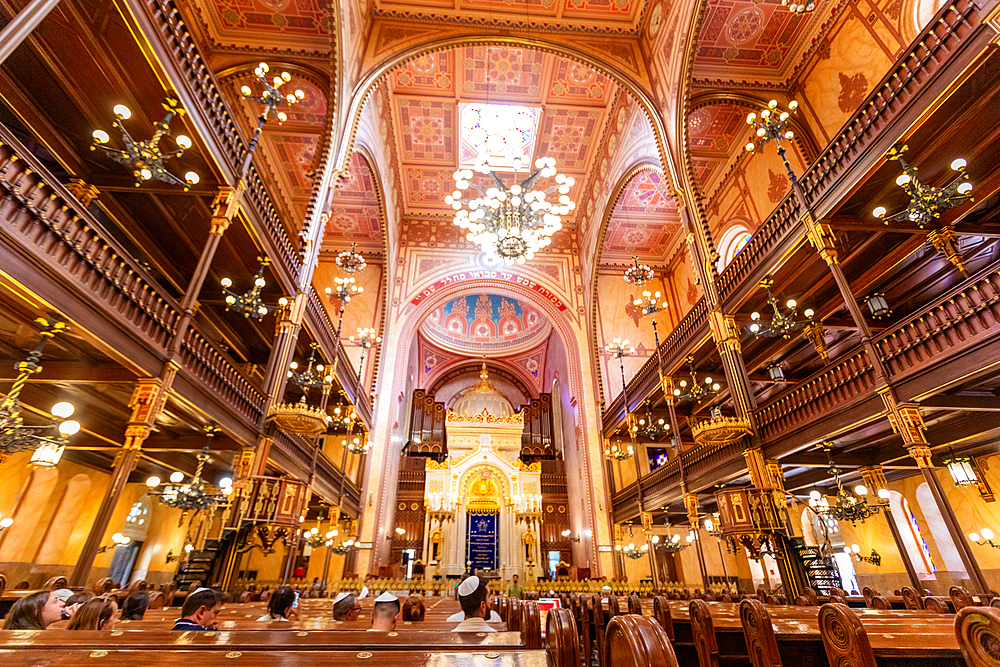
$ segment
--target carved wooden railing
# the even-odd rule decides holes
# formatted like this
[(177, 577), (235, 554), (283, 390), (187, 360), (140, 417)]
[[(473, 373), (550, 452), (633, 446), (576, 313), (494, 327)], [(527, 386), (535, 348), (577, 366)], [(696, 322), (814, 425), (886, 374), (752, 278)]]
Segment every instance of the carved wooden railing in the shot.
[[(734, 258), (718, 277), (716, 284), (723, 304), (742, 285), (746, 284), (757, 272), (782, 255), (785, 243), (798, 232), (803, 233), (800, 222), (801, 208), (797, 199), (788, 195), (779, 206), (758, 228), (746, 245)], [(757, 283), (759, 280), (750, 280), (750, 288)]]
[(184, 335), (180, 360), (182, 372), (196, 379), (204, 386), (210, 389), (211, 394), (218, 397), (231, 407), (255, 430), (260, 421), (265, 402), (262, 394), (247, 380), (239, 373), (231, 359), (211, 345), (197, 327), (192, 325)]
[[(0, 199), (2, 203), (3, 234), (23, 245), (34, 258), (52, 272), (52, 280), (63, 279), (94, 307), (108, 313), (124, 328), (134, 330), (153, 350), (163, 350), (175, 331), (179, 318), (179, 308), (173, 300), (55, 177), (4, 127), (0, 125)], [(16, 266), (2, 267), (17, 280)], [(159, 368), (149, 367), (146, 372), (158, 372)]]
[[(863, 104), (800, 179), (805, 194), (815, 211), (822, 217), (836, 201), (827, 201), (832, 193), (837, 198), (853, 184), (854, 178), (844, 178), (848, 171), (858, 172), (858, 166), (869, 167), (882, 158), (888, 145), (894, 143), (908, 128), (909, 123), (893, 123), (897, 118), (915, 110), (910, 102), (929, 89), (941, 94), (954, 78), (951, 71), (941, 86), (939, 74), (951, 68), (968, 45), (974, 42), (973, 37), (985, 14), (996, 5), (996, 0), (990, 0), (976, 4), (968, 0), (952, 0), (939, 10), (934, 19), (927, 25)], [(921, 102), (919, 113), (927, 106)], [(859, 165), (863, 157), (866, 164)], [(886, 138), (887, 131), (893, 135)]]
[[(988, 0), (975, 4), (969, 0), (950, 0), (937, 14), (894, 65), (867, 99), (799, 179), (806, 197), (816, 216), (826, 215), (846, 192), (877, 163), (892, 144), (899, 140), (926, 109), (931, 100), (941, 95), (987, 44), (994, 32), (983, 24), (983, 17), (996, 7), (998, 0)], [(800, 207), (791, 193), (761, 225), (748, 243), (718, 278), (717, 284), (723, 304), (731, 305), (740, 295), (755, 288), (758, 278), (804, 235)], [(637, 402), (643, 399), (652, 386), (645, 375), (650, 371), (645, 366), (628, 385), (628, 394)], [(612, 420), (622, 418), (620, 394), (603, 413)]]
[[(210, 125), (212, 132), (203, 139), (218, 147), (227, 166), (233, 175), (237, 174), (246, 154), (247, 148), (240, 136), (238, 127), (226, 105), (217, 82), (184, 22), (175, 2), (171, 0), (130, 0), (129, 5), (143, 13), (157, 29), (146, 38), (161, 41), (184, 77), (187, 88), (201, 103), (201, 109), (187, 109), (188, 114), (197, 114)], [(251, 218), (259, 224), (274, 250), (273, 260), (281, 267), (284, 273), (294, 279), (298, 271), (298, 260), (293, 246), (255, 168), (251, 163), (245, 196)]]

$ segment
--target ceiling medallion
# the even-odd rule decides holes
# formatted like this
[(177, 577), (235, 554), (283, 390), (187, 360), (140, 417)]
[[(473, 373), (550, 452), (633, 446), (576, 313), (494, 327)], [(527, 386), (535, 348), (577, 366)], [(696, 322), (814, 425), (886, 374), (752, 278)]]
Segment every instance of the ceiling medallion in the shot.
[[(557, 172), (555, 158), (543, 157), (535, 161), (535, 168), (523, 180), (508, 187), (490, 164), (488, 158), (480, 157), (475, 164), (475, 170), (492, 178), (493, 187), (486, 188), (472, 182), (473, 169), (460, 169), (454, 173), (456, 190), (445, 198), (445, 202), (456, 210), (454, 224), (468, 230), (467, 238), (481, 247), (485, 253), (510, 265), (516, 263), (521, 264), (534, 257), (535, 252), (551, 243), (551, 235), (563, 227), (559, 216), (569, 214), (575, 207), (568, 194), (575, 180)], [(516, 179), (518, 170), (528, 165), (528, 157), (514, 157), (512, 164)], [(544, 177), (554, 177), (555, 185), (544, 189), (534, 189), (537, 181)], [(475, 199), (464, 196), (463, 191), (471, 188), (480, 194)], [(547, 201), (546, 196), (558, 192), (558, 202)]]

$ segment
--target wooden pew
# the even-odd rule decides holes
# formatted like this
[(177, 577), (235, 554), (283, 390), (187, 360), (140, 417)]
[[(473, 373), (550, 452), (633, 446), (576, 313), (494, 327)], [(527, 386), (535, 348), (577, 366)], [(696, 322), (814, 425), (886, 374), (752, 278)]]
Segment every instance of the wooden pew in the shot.
[(400, 650), (396, 651), (371, 648), (334, 651), (256, 651), (247, 653), (240, 651), (157, 651), (122, 649), (61, 649), (53, 651), (0, 650), (0, 659), (24, 667), (78, 667), (82, 665), (128, 665), (132, 667), (190, 667), (194, 663), (201, 667), (333, 667), (355, 667), (359, 665), (377, 665), (381, 667), (482, 667), (495, 665), (505, 667), (549, 667), (549, 658), (544, 650), (498, 653), (494, 651), (461, 653)]

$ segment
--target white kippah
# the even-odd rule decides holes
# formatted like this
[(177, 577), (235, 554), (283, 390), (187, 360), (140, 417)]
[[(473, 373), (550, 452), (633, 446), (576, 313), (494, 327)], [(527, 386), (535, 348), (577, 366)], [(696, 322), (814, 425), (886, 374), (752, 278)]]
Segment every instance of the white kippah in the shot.
[(611, 590), (610, 586), (605, 586), (603, 587), (602, 588), (602, 593), (609, 593), (612, 591)]
[(347, 592), (341, 592), (339, 593), (338, 593), (334, 600), (335, 604), (346, 598), (351, 594)]
[(480, 579), (476, 576), (471, 576), (462, 582), (458, 588), (458, 595), (461, 597), (465, 597), (474, 593), (478, 588), (480, 584)]
[(375, 599), (374, 603), (398, 602), (398, 598), (390, 593), (386, 592), (381, 595)]

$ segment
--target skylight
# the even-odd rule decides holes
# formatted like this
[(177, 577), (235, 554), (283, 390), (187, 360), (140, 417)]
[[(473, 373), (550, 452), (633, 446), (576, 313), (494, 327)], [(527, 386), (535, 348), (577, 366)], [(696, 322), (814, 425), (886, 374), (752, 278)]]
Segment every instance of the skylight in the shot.
[(515, 157), (524, 156), (530, 158), (535, 140), (538, 120), (538, 110), (522, 106), (493, 104), (479, 104), (471, 103), (461, 105), (461, 136), (463, 145), (461, 153), (460, 166), (472, 166), (480, 155), (488, 155), (490, 164), (495, 169), (512, 169), (512, 162)]

